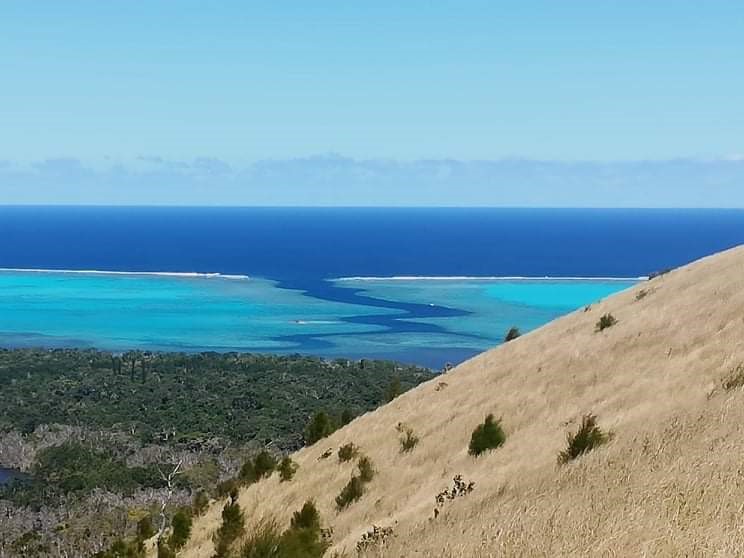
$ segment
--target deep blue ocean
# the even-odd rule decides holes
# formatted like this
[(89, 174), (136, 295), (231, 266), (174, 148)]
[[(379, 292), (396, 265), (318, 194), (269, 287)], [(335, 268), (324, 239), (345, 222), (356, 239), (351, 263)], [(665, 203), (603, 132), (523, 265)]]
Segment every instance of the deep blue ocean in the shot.
[[(744, 243), (744, 210), (691, 210), (274, 208), (0, 207), (0, 268), (17, 270), (0, 272), (0, 346), (92, 346), (109, 349), (226, 350), (315, 353), (327, 356), (390, 357), (439, 367), (445, 361), (457, 362), (497, 343), (511, 324), (527, 331), (573, 309), (633, 284), (641, 276)], [(196, 276), (35, 273), (26, 270), (87, 270), (129, 272), (214, 273), (222, 276)]]

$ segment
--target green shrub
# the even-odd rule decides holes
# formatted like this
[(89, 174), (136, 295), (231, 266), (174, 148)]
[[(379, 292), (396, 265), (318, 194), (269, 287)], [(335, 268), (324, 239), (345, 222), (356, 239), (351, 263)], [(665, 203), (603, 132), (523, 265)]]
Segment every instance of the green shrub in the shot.
[(194, 514), (198, 516), (202, 514), (207, 510), (209, 503), (209, 497), (205, 490), (200, 490), (195, 493), (192, 502), (192, 509)]
[(237, 494), (239, 486), (238, 482), (234, 479), (230, 478), (232, 479), (227, 479), (219, 483), (216, 488), (216, 493), (219, 498), (224, 498), (230, 496), (234, 493)]
[(291, 527), (295, 529), (311, 529), (320, 530), (320, 515), (313, 501), (307, 500), (300, 511), (294, 512), (291, 522)]
[(472, 434), (469, 446), (469, 455), (478, 456), (488, 450), (497, 448), (505, 442), (506, 437), (499, 420), (495, 420), (494, 414), (487, 415), (483, 424), (478, 425)]
[(192, 523), (192, 519), (190, 513), (186, 510), (182, 509), (175, 513), (171, 522), (172, 532), (169, 541), (170, 546), (174, 549), (177, 550), (183, 547), (188, 540), (191, 533)]
[(330, 545), (321, 539), (320, 529), (296, 529), (290, 528), (282, 534), (276, 556), (279, 558), (322, 558)]
[(610, 434), (604, 432), (596, 425), (596, 416), (587, 413), (582, 419), (581, 425), (576, 433), (569, 433), (567, 436), (567, 446), (566, 450), (561, 451), (558, 458), (559, 464), (564, 464), (586, 453), (607, 442), (611, 438)]
[(352, 443), (347, 443), (339, 448), (338, 453), (338, 458), (341, 463), (350, 461), (352, 459), (356, 456), (358, 452), (358, 448)]
[(600, 332), (607, 328), (614, 326), (617, 322), (617, 320), (612, 314), (608, 313), (601, 316), (599, 320), (596, 324), (596, 331)]
[(244, 524), (244, 514), (237, 503), (230, 501), (224, 507), (222, 513), (222, 525), (215, 534), (213, 538), (216, 551), (215, 558), (224, 558), (229, 556), (231, 546), (236, 539), (243, 535), (245, 529)]
[(147, 515), (138, 521), (137, 526), (137, 540), (143, 541), (148, 539), (154, 536), (156, 532), (153, 526), (151, 516)]
[(402, 388), (399, 376), (394, 376), (392, 379), (385, 392), (385, 402), (390, 402), (399, 396), (402, 392)]
[(268, 451), (263, 450), (252, 459), (248, 459), (243, 465), (239, 474), (239, 477), (242, 483), (247, 484), (255, 483), (268, 476), (276, 469), (277, 465), (276, 459)]
[(257, 478), (259, 480), (270, 475), (275, 469), (277, 465), (277, 462), (274, 456), (264, 449), (255, 458), (254, 463), (254, 467)]
[(520, 330), (516, 327), (511, 327), (507, 332), (504, 338), (505, 343), (513, 340), (521, 336), (521, 334)]
[(362, 482), (367, 483), (371, 481), (374, 477), (375, 473), (371, 460), (365, 456), (361, 456), (358, 462), (359, 475)]
[(307, 446), (314, 444), (319, 440), (328, 436), (336, 430), (336, 426), (333, 420), (328, 414), (323, 411), (320, 411), (314, 415), (308, 424), (305, 431), (305, 442)]
[(335, 500), (337, 507), (339, 511), (344, 509), (354, 502), (360, 499), (364, 492), (364, 484), (362, 480), (359, 476), (352, 476), (348, 483), (345, 486)]
[(252, 484), (258, 480), (258, 476), (255, 468), (255, 464), (253, 459), (249, 458), (250, 459), (246, 460), (240, 470), (238, 477), (242, 483), (247, 484)]
[(285, 456), (281, 461), (278, 467), (280, 475), (280, 481), (285, 482), (290, 481), (294, 476), (296, 472), (299, 467), (289, 456)]
[(344, 409), (341, 415), (340, 422), (341, 426), (344, 426), (350, 423), (355, 417), (354, 413), (349, 409), (347, 408), (345, 409)]
[(419, 442), (419, 438), (416, 436), (411, 428), (406, 428), (403, 433), (403, 435), (400, 439), (400, 449), (401, 453), (409, 452), (413, 450)]
[(250, 534), (240, 553), (240, 558), (322, 558), (329, 545), (321, 538), (320, 516), (312, 501), (307, 501), (300, 511), (294, 513), (290, 527), (282, 533), (275, 522), (269, 521), (261, 523), (254, 532)]

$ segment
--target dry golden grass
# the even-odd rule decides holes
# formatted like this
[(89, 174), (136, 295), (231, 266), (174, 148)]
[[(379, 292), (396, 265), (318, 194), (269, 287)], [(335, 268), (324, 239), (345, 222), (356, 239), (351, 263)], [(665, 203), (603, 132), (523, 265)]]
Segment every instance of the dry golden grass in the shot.
[[(300, 468), (292, 482), (279, 483), (278, 474), (241, 492), (240, 504), (246, 513), (248, 531), (264, 518), (275, 518), (283, 524), (311, 497), (317, 503), (324, 525), (334, 527), (332, 554), (355, 556), (355, 544), (372, 525), (393, 526), (394, 535), (384, 548), (367, 554), (386, 556), (744, 556), (744, 389), (723, 390), (722, 382), (744, 359), (744, 247), (740, 247), (679, 269), (565, 317), (466, 362), (446, 375), (447, 388), (437, 390), (441, 377), (428, 382), (293, 456)], [(378, 473), (359, 502), (338, 513), (333, 500), (352, 473), (355, 461), (339, 464), (337, 459), (317, 460), (321, 453), (353, 441), (372, 461)], [(565, 448), (566, 436), (589, 411), (597, 415), (600, 427), (615, 433), (610, 443), (564, 466), (557, 466), (558, 452)], [(508, 439), (502, 447), (475, 459), (467, 454), (471, 433), (489, 412), (501, 418)], [(190, 558), (212, 556), (211, 534), (219, 527), (220, 503), (195, 522), (192, 539), (179, 555)], [(456, 473), (476, 482), (474, 492), (447, 502), (434, 519), (435, 495), (450, 486)], [(403, 421), (421, 439), (413, 451), (401, 454), (396, 425)], [(594, 332), (598, 318), (611, 312), (619, 323), (601, 332)], [(648, 294), (637, 300), (641, 288)]]

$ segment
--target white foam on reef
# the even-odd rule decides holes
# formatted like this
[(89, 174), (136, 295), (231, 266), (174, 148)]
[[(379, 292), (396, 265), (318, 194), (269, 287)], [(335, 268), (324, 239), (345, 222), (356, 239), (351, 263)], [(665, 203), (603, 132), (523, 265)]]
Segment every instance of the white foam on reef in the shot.
[(56, 269), (17, 268), (0, 268), (0, 272), (19, 273), (71, 274), (86, 275), (113, 275), (136, 276), (157, 276), (187, 278), (217, 278), (235, 280), (246, 280), (251, 278), (246, 275), (227, 274), (215, 273), (189, 272), (145, 271), (120, 271), (98, 270), (80, 270)]
[(641, 281), (648, 280), (648, 276), (628, 277), (592, 277), (570, 276), (455, 276), (391, 276), (385, 277), (379, 276), (357, 276), (353, 277), (343, 277), (332, 279), (330, 281), (343, 282), (349, 282), (358, 281), (362, 282), (387, 281), (596, 281), (600, 282), (613, 281)]

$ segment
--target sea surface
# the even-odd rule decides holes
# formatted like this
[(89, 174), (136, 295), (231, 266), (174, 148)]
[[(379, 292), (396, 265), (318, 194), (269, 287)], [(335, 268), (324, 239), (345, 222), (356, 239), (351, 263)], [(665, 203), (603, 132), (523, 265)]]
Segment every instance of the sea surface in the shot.
[(328, 357), (391, 358), (436, 367), (461, 361), (500, 342), (509, 326), (529, 331), (565, 313), (629, 287), (654, 271), (677, 266), (744, 242), (744, 210), (686, 210), (289, 208), (0, 207), (0, 309), (0, 347), (94, 347), (113, 350), (244, 351), (317, 354)]

